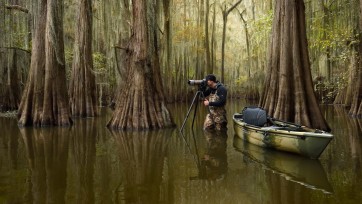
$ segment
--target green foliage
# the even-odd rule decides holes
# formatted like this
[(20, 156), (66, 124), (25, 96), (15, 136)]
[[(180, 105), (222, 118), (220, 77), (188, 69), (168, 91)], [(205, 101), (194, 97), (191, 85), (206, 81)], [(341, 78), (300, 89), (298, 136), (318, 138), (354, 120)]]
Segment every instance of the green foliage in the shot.
[(95, 52), (94, 54), (93, 52), (93, 69), (97, 72), (105, 72), (107, 71), (106, 67), (107, 63), (107, 59), (105, 55), (104, 54), (99, 52)]
[(317, 96), (322, 103), (326, 103), (328, 104), (333, 103), (339, 91), (344, 91), (346, 87), (348, 84), (347, 73), (344, 73), (337, 77), (336, 76), (336, 80), (332, 82), (328, 81), (323, 78), (322, 79), (315, 82), (315, 84), (316, 92)]
[(71, 77), (71, 73), (73, 58), (73, 51), (72, 49), (68, 47), (68, 49), (66, 46), (65, 51), (65, 55), (66, 71), (66, 77), (68, 81)]
[(334, 100), (338, 92), (337, 86), (335, 83), (327, 82), (318, 82), (316, 85), (316, 92), (317, 96), (322, 103), (328, 104), (333, 103)]
[(337, 29), (331, 26), (326, 27), (322, 27), (323, 25), (320, 18), (316, 18), (312, 20), (311, 28), (311, 32), (316, 34), (309, 38), (310, 49), (313, 49), (323, 53), (330, 53), (334, 50), (338, 50), (338, 52), (334, 52), (334, 54), (330, 60), (339, 61), (339, 60), (344, 61), (348, 59), (349, 55), (350, 46), (352, 46), (358, 43), (358, 35), (354, 33), (353, 29)]
[(21, 48), (21, 49), (25, 49), (27, 46), (27, 40), (31, 40), (32, 39), (28, 39), (29, 31), (25, 23), (27, 22), (27, 18), (28, 18), (27, 14), (14, 10), (7, 10), (5, 13), (5, 28), (1, 29), (3, 33), (1, 34), (5, 34), (6, 38), (6, 44), (5, 46)]
[(261, 36), (265, 34), (265, 33), (269, 33), (271, 31), (273, 20), (273, 12), (274, 11), (270, 10), (268, 12), (263, 15), (259, 16), (259, 18), (255, 20), (252, 24), (253, 30), (253, 36)]
[(245, 83), (249, 80), (247, 76), (246, 75), (242, 75), (238, 77), (236, 81), (236, 84), (242, 87), (243, 87)]
[[(205, 51), (204, 47), (203, 42), (205, 36), (204, 32), (204, 28), (196, 25), (190, 24), (185, 27), (181, 24), (177, 24), (174, 28), (175, 32), (173, 36), (173, 42), (174, 46), (179, 47), (186, 47), (190, 48), (191, 52), (196, 55), (198, 53), (204, 53)], [(197, 42), (201, 42), (198, 45)]]
[(265, 41), (269, 41), (268, 39), (272, 28), (273, 18), (273, 12), (271, 9), (270, 11), (263, 15), (262, 15), (252, 23), (251, 27), (252, 29), (252, 33), (251, 40), (255, 46), (265, 49), (264, 45), (263, 47)]

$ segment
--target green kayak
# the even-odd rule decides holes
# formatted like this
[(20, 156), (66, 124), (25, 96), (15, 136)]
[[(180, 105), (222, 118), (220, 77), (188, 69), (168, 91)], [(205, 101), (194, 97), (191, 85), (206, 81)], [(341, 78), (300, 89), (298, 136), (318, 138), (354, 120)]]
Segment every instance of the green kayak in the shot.
[(322, 153), (329, 143), (333, 138), (333, 135), (327, 132), (317, 129), (313, 129), (295, 124), (267, 117), (265, 110), (253, 107), (254, 108), (247, 107), (240, 113), (235, 113), (233, 116), (235, 134), (242, 139), (251, 143), (262, 147), (271, 148), (283, 151), (290, 152), (306, 156), (313, 159), (317, 159)]

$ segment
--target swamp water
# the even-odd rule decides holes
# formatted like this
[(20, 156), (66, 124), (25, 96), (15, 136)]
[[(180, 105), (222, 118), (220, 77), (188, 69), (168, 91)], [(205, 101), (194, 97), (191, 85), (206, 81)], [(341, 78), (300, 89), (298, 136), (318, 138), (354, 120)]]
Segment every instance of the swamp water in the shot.
[(198, 107), (193, 130), (191, 131), (193, 112), (189, 116), (183, 135), (178, 131), (185, 117), (190, 104), (169, 105), (169, 107), (178, 128), (145, 132), (128, 132), (110, 131), (105, 126), (111, 115), (111, 110), (105, 108), (101, 109), (101, 116), (96, 118), (74, 119), (74, 125), (69, 128), (18, 128), (15, 118), (0, 118), (0, 203), (153, 203), (299, 203), (359, 203), (362, 199), (362, 120), (351, 119), (343, 108), (331, 106), (322, 106), (322, 110), (330, 126), (335, 137), (318, 160), (311, 160), (296, 155), (263, 149), (234, 138), (232, 114), (241, 111), (248, 102), (228, 101), (227, 107), (229, 124), (227, 132), (214, 133), (201, 131), (206, 109), (202, 106)]

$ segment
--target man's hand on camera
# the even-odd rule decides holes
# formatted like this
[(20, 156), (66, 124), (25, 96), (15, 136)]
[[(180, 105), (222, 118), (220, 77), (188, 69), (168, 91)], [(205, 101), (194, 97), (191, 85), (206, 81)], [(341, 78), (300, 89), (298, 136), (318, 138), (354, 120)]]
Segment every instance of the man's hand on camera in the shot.
[(203, 103), (204, 103), (205, 106), (209, 106), (209, 102), (206, 98)]

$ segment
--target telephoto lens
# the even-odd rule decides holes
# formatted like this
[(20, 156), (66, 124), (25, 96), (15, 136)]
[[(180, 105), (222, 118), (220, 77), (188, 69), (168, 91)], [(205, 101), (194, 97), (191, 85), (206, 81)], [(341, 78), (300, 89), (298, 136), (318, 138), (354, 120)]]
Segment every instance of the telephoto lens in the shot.
[(200, 80), (188, 80), (188, 84), (193, 86), (196, 85), (200, 85), (206, 82), (206, 80), (204, 79)]

